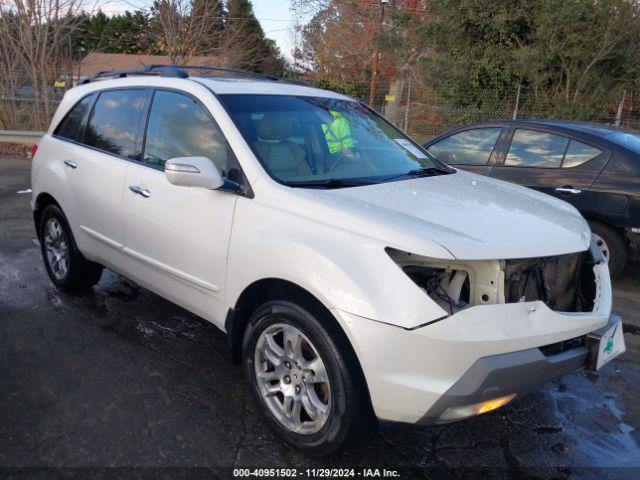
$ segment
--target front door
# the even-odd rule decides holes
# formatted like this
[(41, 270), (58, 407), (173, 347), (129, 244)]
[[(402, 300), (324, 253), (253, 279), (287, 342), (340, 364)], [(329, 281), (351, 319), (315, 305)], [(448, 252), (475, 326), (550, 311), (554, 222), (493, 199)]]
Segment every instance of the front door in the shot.
[(190, 310), (220, 325), (224, 319), (222, 292), (226, 276), (226, 258), (237, 196), (233, 193), (177, 186), (170, 183), (164, 175), (164, 165), (167, 160), (177, 157), (198, 156), (208, 157), (224, 175), (228, 171), (232, 154), (223, 135), (204, 107), (194, 98), (174, 91), (155, 90), (149, 111), (142, 161), (130, 164), (125, 181), (124, 209), (125, 253), (132, 259), (127, 273), (138, 282)]
[(588, 191), (607, 161), (607, 154), (601, 150), (576, 139), (542, 130), (527, 128), (516, 128), (512, 133), (511, 143), (502, 161), (493, 168), (492, 177), (526, 186), (557, 197), (570, 203), (579, 209)]

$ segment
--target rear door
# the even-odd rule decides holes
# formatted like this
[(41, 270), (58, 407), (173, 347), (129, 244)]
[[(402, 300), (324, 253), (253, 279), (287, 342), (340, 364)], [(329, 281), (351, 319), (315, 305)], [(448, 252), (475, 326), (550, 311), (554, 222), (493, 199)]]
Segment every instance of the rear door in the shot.
[[(118, 267), (122, 262), (123, 231), (122, 226), (122, 201), (124, 181), (129, 161), (139, 155), (138, 130), (147, 90), (143, 88), (104, 90), (82, 100), (79, 105), (86, 101), (91, 106), (86, 119), (66, 149), (63, 160), (74, 198), (74, 235), (81, 251), (90, 258), (110, 266)], [(63, 128), (64, 120), (54, 135), (70, 137), (72, 133)]]
[(428, 146), (427, 150), (438, 159), (452, 166), (478, 174), (489, 175), (499, 152), (499, 147), (507, 129), (499, 126), (482, 127), (472, 128), (455, 133)]
[(492, 171), (492, 177), (526, 186), (560, 198), (580, 208), (589, 189), (606, 163), (607, 153), (581, 139), (548, 130), (528, 127), (513, 127), (509, 133), (509, 146)]
[(226, 276), (227, 253), (237, 195), (229, 192), (171, 185), (164, 174), (165, 161), (177, 157), (200, 156), (208, 157), (224, 176), (232, 168), (237, 168), (237, 162), (224, 136), (207, 110), (196, 98), (177, 91), (158, 89), (153, 94), (148, 114), (142, 160), (130, 164), (126, 177), (124, 199), (125, 252), (130, 259), (127, 269), (128, 276), (176, 303), (208, 319), (221, 323), (224, 318), (222, 290)]

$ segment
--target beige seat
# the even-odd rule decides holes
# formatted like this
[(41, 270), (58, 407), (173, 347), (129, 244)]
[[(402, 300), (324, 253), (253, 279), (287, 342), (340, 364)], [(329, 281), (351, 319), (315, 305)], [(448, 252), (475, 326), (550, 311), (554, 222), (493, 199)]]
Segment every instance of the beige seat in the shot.
[(293, 132), (292, 121), (278, 114), (265, 114), (258, 126), (257, 134), (258, 140), (253, 144), (271, 174), (281, 180), (285, 180), (312, 175), (312, 172), (305, 158), (305, 152), (300, 146), (289, 140)]

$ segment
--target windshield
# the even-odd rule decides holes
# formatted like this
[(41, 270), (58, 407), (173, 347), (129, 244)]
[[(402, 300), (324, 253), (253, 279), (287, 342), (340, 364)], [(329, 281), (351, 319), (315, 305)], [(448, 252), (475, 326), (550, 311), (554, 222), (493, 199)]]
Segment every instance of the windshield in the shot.
[(297, 96), (267, 95), (219, 95), (220, 99), (246, 140), (270, 175), (280, 182), (293, 186), (323, 186), (332, 188), (375, 183), (421, 175), (450, 173), (454, 171), (437, 161), (390, 123), (358, 102), (328, 98)]

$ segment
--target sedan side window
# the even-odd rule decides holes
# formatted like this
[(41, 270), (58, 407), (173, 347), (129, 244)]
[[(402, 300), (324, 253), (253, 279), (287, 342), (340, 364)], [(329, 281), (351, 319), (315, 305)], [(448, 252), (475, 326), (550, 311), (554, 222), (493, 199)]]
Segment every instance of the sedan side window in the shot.
[(446, 163), (460, 164), (481, 165), (487, 164), (494, 147), (502, 130), (499, 126), (490, 128), (480, 128), (469, 130), (454, 134), (431, 146), (427, 150), (438, 159)]
[(223, 175), (228, 172), (228, 154), (230, 150), (225, 138), (202, 105), (189, 96), (170, 91), (158, 90), (154, 95), (149, 117), (143, 157), (144, 162), (163, 169), (166, 161), (172, 158), (179, 157), (197, 156), (208, 157), (216, 166)]
[(561, 166), (564, 154), (569, 140), (561, 136), (534, 130), (516, 129), (504, 164), (508, 166), (533, 167), (539, 167), (556, 168)]
[(97, 100), (87, 126), (85, 136), (85, 144), (123, 157), (135, 158), (138, 126), (141, 113), (145, 103), (147, 91), (142, 89), (130, 90), (123, 90), (119, 89), (101, 92)]
[(579, 142), (575, 140), (571, 140), (562, 165), (563, 168), (568, 168), (578, 166), (596, 157), (602, 153), (602, 151), (589, 145)]

